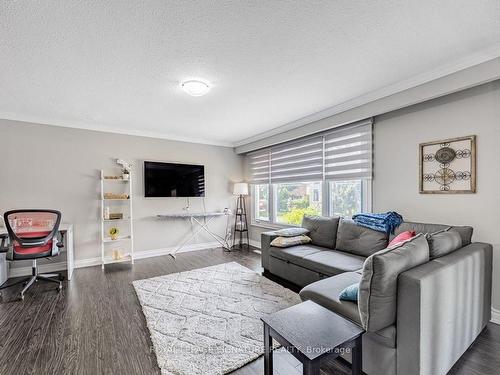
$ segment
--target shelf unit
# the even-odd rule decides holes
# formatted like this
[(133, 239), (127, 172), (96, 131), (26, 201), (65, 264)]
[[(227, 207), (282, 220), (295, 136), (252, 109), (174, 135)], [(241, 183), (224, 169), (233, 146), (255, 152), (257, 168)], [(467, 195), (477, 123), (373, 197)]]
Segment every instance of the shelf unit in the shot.
[[(112, 176), (121, 175), (121, 170), (108, 171), (100, 170), (101, 194), (101, 255), (102, 269), (108, 264), (128, 262), (134, 264), (134, 248), (133, 225), (132, 184), (132, 174), (129, 174), (129, 179), (127, 180), (121, 178), (111, 179), (104, 176)], [(120, 219), (105, 219), (105, 215), (106, 207), (110, 207), (110, 209), (119, 209), (124, 217)], [(116, 199), (104, 198), (105, 193), (116, 193), (116, 189), (120, 189), (119, 193), (123, 193), (128, 195), (129, 199)], [(117, 227), (122, 234), (115, 239), (111, 239), (108, 234), (109, 230), (113, 226)], [(121, 257), (114, 260), (112, 254), (113, 250), (119, 250)], [(119, 249), (113, 249), (111, 244), (116, 244)]]

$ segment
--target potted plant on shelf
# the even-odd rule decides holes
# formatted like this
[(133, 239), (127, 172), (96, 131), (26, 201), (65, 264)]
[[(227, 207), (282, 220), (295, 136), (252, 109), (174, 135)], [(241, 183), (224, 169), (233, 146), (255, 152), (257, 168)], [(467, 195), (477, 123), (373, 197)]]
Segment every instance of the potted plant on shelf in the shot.
[(125, 161), (121, 159), (118, 159), (116, 160), (117, 164), (118, 164), (122, 166), (122, 178), (123, 180), (128, 181), (130, 177), (131, 167), (132, 169), (132, 164)]
[(122, 175), (122, 179), (128, 181), (129, 179), (130, 172), (126, 169), (123, 169)]

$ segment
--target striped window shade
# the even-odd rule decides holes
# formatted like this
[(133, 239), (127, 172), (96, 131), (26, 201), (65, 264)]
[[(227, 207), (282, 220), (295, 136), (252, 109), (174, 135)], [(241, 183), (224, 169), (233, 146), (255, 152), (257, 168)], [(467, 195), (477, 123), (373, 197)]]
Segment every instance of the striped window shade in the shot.
[(313, 136), (297, 141), (289, 142), (271, 148), (271, 183), (295, 182), (308, 181), (321, 181), (323, 178), (323, 136)]
[(335, 180), (363, 179), (372, 177), (372, 119), (365, 120), (297, 140), (284, 143), (247, 154), (247, 160), (251, 183), (258, 184), (294, 182)]
[(335, 130), (325, 133), (325, 152), (324, 156), (325, 176), (325, 180), (339, 180), (368, 178), (372, 178), (372, 119), (345, 126)]
[(265, 149), (250, 153), (247, 156), (248, 169), (250, 176), (250, 182), (253, 184), (268, 184), (270, 181), (270, 149)]

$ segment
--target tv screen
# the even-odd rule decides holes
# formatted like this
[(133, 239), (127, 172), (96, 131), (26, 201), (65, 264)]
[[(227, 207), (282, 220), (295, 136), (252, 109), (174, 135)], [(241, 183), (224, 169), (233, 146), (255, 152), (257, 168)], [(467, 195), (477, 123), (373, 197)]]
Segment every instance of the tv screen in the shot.
[(145, 197), (205, 197), (204, 165), (192, 165), (144, 161), (144, 168)]

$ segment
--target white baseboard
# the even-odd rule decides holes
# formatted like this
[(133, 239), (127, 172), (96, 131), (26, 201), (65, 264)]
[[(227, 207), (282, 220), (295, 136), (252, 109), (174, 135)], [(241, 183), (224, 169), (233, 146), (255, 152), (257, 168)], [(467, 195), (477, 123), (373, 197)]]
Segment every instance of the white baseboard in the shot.
[[(140, 259), (166, 255), (174, 252), (177, 247), (171, 247), (167, 248), (157, 249), (135, 252), (135, 259)], [(66, 262), (57, 262), (53, 263), (49, 263), (39, 264), (39, 273), (51, 273), (59, 271), (66, 270), (67, 266)], [(221, 245), (217, 242), (211, 242), (205, 243), (187, 245), (176, 253), (179, 253), (217, 248)], [(101, 257), (96, 257), (78, 260), (75, 260), (74, 269), (101, 265)], [(32, 274), (32, 269), (30, 265), (25, 267), (11, 267), (9, 270), (9, 277), (17, 277), (28, 276)]]
[[(169, 248), (164, 248), (141, 251), (135, 253), (135, 259), (142, 259), (159, 256), (167, 255), (173, 253), (177, 247), (167, 247)], [(193, 244), (184, 246), (177, 254), (185, 252), (195, 251), (218, 248), (221, 245), (217, 242), (208, 242), (206, 243)], [(39, 273), (50, 273), (67, 269), (67, 265), (66, 262), (58, 262), (54, 263), (39, 264)], [(74, 269), (101, 265), (101, 257), (95, 257), (75, 261)], [(24, 267), (10, 268), (9, 273), (9, 277), (18, 277), (31, 275), (32, 271), (31, 267)], [(260, 242), (258, 241), (250, 240), (250, 245), (260, 249)]]
[(491, 311), (491, 322), (500, 325), (500, 310), (498, 310), (494, 308), (492, 308)]
[(261, 244), (260, 241), (252, 240), (250, 240), (250, 245), (255, 247), (259, 249), (261, 248)]
[[(174, 253), (177, 247), (171, 247), (167, 248), (164, 248), (148, 250), (145, 251), (135, 252), (134, 257), (136, 259), (141, 259), (159, 256), (166, 255)], [(177, 254), (186, 252), (204, 250), (217, 248), (222, 246), (217, 242), (210, 242), (208, 243), (201, 243), (197, 244), (187, 245), (177, 252)]]
[(102, 259), (101, 261), (101, 257), (96, 257), (94, 258), (90, 258), (78, 260), (75, 260), (74, 268), (81, 268), (95, 266), (101, 265)]

